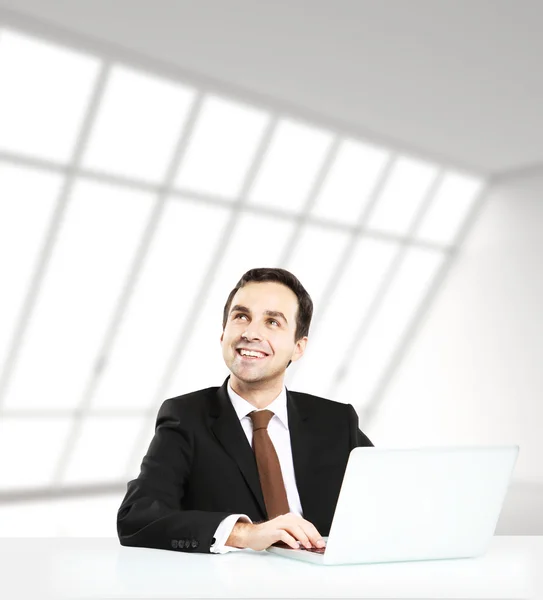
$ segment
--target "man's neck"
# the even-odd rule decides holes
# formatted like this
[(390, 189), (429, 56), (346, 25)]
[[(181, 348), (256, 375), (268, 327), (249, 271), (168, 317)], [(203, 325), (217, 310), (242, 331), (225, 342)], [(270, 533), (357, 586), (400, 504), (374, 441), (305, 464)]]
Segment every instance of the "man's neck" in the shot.
[(266, 382), (248, 383), (242, 381), (232, 374), (229, 381), (230, 386), (234, 392), (258, 409), (266, 408), (270, 404), (279, 396), (283, 388), (283, 377), (279, 380), (271, 382)]

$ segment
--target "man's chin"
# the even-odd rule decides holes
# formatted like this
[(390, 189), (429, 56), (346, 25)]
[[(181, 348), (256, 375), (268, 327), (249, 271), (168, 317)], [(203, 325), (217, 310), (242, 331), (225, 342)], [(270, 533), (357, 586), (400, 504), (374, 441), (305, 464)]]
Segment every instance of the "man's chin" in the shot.
[(264, 373), (242, 368), (243, 369), (230, 369), (234, 376), (235, 375), (237, 379), (246, 383), (250, 383), (262, 381), (266, 379), (266, 377)]
[(230, 365), (230, 370), (234, 376), (244, 383), (251, 383), (264, 381), (270, 378), (270, 374), (256, 367), (256, 365), (241, 365), (234, 362), (234, 364)]

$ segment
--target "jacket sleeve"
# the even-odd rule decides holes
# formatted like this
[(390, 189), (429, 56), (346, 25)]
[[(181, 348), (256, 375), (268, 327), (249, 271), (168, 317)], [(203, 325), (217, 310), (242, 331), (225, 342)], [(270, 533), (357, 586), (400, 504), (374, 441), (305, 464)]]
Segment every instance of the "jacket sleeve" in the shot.
[(127, 491), (117, 514), (117, 531), (121, 545), (194, 552), (209, 553), (214, 540), (213, 536), (222, 520), (231, 514), (227, 512), (212, 512), (196, 510), (183, 510), (181, 504), (186, 483), (190, 475), (193, 447), (193, 432), (179, 416), (179, 408), (174, 412), (171, 398), (163, 403), (158, 413), (154, 437), (142, 462), (139, 477), (127, 483)]
[(374, 445), (370, 440), (359, 428), (359, 418), (354, 407), (350, 404), (348, 404), (349, 418), (349, 428), (351, 445), (351, 449), (357, 447), (363, 447), (368, 446), (373, 447)]

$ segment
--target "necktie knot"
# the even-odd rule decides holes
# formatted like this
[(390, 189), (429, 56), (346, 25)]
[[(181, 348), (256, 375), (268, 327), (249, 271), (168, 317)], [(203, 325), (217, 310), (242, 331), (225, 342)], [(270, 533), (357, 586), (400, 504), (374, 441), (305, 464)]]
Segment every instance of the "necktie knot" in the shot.
[(261, 429), (267, 429), (269, 423), (274, 414), (272, 411), (266, 409), (264, 410), (252, 411), (249, 415), (252, 421), (253, 425), (253, 431)]

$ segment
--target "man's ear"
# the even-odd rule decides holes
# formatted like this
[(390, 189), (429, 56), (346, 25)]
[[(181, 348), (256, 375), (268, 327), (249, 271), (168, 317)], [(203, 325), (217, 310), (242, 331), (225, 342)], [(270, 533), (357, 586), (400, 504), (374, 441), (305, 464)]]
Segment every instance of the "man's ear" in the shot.
[(304, 354), (308, 340), (308, 336), (305, 336), (296, 341), (294, 350), (292, 355), (291, 360), (294, 361), (298, 360)]

